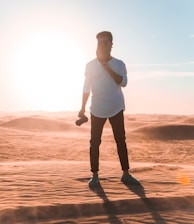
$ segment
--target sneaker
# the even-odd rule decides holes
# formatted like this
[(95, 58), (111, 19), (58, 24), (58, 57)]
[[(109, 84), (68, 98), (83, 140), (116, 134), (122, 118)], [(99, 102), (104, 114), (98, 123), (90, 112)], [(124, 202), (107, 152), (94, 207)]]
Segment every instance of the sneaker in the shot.
[(122, 178), (121, 176), (121, 180), (124, 184), (128, 184), (131, 185), (129, 184), (134, 185), (140, 185), (140, 182), (131, 175), (129, 174), (123, 174)]
[(88, 184), (90, 188), (97, 187), (99, 184), (99, 178), (97, 177), (93, 177), (89, 180)]

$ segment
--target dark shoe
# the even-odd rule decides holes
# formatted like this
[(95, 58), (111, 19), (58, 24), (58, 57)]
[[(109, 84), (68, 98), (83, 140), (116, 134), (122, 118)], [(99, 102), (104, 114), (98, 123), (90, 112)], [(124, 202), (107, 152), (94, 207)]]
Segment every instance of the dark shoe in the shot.
[(100, 182), (99, 184), (99, 178), (97, 177), (93, 177), (89, 180), (88, 184), (90, 188), (93, 188), (99, 186)]
[(131, 175), (129, 174), (123, 174), (123, 177), (122, 175), (121, 180), (124, 184), (129, 185), (140, 185), (140, 182)]

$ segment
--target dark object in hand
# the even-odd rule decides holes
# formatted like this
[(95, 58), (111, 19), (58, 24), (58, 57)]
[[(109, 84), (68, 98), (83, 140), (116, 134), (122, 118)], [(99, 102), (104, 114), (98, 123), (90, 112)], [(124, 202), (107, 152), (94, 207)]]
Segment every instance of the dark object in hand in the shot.
[(79, 126), (88, 121), (88, 118), (84, 115), (79, 119), (75, 121), (77, 122), (75, 122), (77, 126)]

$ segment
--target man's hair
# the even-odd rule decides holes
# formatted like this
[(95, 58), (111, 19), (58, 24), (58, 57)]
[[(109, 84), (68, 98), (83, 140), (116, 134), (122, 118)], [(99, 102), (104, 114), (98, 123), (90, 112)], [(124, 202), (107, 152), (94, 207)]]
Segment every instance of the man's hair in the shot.
[(103, 32), (99, 32), (96, 36), (97, 39), (101, 37), (105, 37), (104, 36), (108, 37), (111, 42), (113, 41), (113, 37), (111, 32), (107, 31), (101, 31)]

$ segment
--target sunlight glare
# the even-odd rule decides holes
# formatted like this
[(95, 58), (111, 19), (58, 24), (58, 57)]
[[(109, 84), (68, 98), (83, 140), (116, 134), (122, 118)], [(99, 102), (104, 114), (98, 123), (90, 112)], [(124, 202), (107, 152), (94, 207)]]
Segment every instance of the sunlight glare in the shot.
[(14, 83), (15, 89), (20, 98), (26, 105), (26, 107), (42, 110), (73, 110), (80, 99), (80, 95), (84, 76), (84, 68), (85, 64), (82, 51), (78, 44), (63, 35), (57, 34), (38, 34), (33, 36), (32, 36), (24, 41), (15, 49), (15, 53), (13, 57), (11, 69), (12, 75), (14, 79)]

